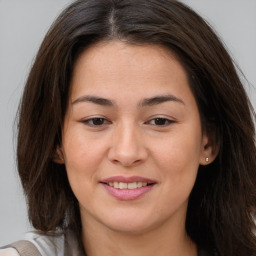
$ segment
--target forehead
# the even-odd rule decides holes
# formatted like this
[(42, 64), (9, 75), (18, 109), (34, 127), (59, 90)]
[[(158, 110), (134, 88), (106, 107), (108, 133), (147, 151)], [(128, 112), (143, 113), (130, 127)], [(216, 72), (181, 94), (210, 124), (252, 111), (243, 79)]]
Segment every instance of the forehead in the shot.
[[(117, 40), (111, 41), (102, 41), (98, 43), (92, 45), (84, 50), (79, 56), (75, 64), (74, 69), (79, 69), (78, 65), (82, 67), (89, 66), (95, 70), (104, 66), (105, 70), (107, 67), (112, 68), (117, 64), (118, 68), (126, 67), (130, 66), (136, 69), (139, 67), (141, 71), (142, 70), (150, 67), (156, 69), (157, 67), (163, 69), (164, 62), (169, 62), (174, 59), (176, 60), (175, 53), (163, 46), (155, 44), (133, 44), (124, 42)], [(113, 58), (115, 61), (111, 62)], [(153, 65), (158, 64), (158, 66)], [(106, 66), (104, 65), (109, 64)]]
[(118, 41), (112, 41), (108, 42), (101, 42), (92, 46), (81, 53), (75, 64), (71, 85), (71, 100), (83, 94), (92, 93), (111, 94), (113, 97), (113, 92), (128, 93), (133, 93), (133, 96), (143, 94), (147, 97), (153, 96), (148, 94), (158, 94), (160, 89), (161, 90), (172, 89), (174, 93), (178, 89), (182, 95), (182, 89), (188, 89), (188, 84), (186, 72), (180, 63), (171, 52), (162, 46), (156, 45), (134, 45)]

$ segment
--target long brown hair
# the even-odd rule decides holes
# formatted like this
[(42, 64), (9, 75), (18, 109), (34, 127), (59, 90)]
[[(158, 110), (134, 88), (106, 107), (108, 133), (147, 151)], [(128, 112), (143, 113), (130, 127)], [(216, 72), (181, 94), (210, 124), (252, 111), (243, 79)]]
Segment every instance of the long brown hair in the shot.
[(65, 9), (52, 26), (43, 41), (27, 80), (19, 111), (17, 158), (18, 169), (27, 199), (30, 220), (35, 228), (44, 232), (70, 227), (74, 229), (79, 237), (81, 230), (80, 216), (78, 203), (69, 185), (64, 165), (58, 165), (53, 160), (56, 147), (61, 144), (61, 131), (66, 110), (73, 67), (76, 59), (82, 51), (94, 43), (104, 40), (120, 40), (134, 44), (158, 44), (173, 52), (185, 69), (200, 112), (203, 129), (210, 134), (212, 139), (220, 150), (217, 158), (212, 164), (199, 167), (197, 179), (189, 199), (186, 223), (187, 233), (196, 244), (225, 256), (256, 255), (256, 241), (253, 232), (255, 228), (253, 218), (256, 202), (256, 158), (254, 117), (253, 110), (239, 78), (231, 58), (218, 38), (211, 28), (203, 19), (187, 6), (177, 1), (168, 0), (78, 0)]

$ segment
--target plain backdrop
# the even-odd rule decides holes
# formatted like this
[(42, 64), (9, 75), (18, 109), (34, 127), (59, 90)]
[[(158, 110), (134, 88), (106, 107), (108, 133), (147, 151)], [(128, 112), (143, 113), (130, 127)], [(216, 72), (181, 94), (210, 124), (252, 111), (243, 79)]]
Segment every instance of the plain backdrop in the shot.
[[(0, 175), (0, 246), (24, 237), (24, 233), (32, 229), (27, 220), (26, 205), (17, 173), (15, 159), (15, 117), (19, 101), (27, 75), (31, 66), (32, 61), (43, 38), (50, 25), (63, 8), (73, 1), (67, 0), (0, 0), (0, 164), (1, 162)], [(225, 43), (229, 51), (248, 79), (249, 83), (245, 85), (255, 108), (256, 105), (256, 14), (256, 0), (182, 0), (196, 10), (213, 26)]]

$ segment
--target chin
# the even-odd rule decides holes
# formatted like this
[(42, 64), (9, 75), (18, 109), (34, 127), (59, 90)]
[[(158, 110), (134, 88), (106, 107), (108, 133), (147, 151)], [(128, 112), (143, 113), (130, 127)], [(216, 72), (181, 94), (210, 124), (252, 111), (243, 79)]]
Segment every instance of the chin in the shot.
[(149, 231), (154, 228), (148, 223), (131, 223), (125, 222), (127, 223), (121, 222), (123, 223), (117, 222), (113, 223), (109, 223), (108, 228), (113, 231), (116, 232), (129, 235), (140, 235)]
[(160, 225), (161, 220), (155, 220), (152, 215), (150, 216), (147, 212), (146, 214), (138, 213), (128, 213), (120, 212), (117, 214), (111, 214), (111, 216), (104, 216), (107, 218), (102, 218), (101, 221), (103, 224), (111, 230), (116, 232), (135, 235), (144, 233), (149, 231)]

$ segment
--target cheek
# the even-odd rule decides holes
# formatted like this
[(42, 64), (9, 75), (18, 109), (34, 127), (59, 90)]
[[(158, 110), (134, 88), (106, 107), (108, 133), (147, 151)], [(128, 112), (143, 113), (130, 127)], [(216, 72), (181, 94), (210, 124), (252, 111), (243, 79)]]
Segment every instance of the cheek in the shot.
[(97, 169), (101, 162), (104, 157), (104, 147), (100, 141), (85, 136), (83, 131), (76, 129), (73, 131), (65, 134), (65, 139), (63, 142), (63, 146), (65, 158), (65, 164), (70, 183), (85, 183), (90, 182), (96, 179)]
[(68, 179), (71, 187), (75, 195), (79, 202), (86, 201), (90, 202), (90, 197), (93, 190), (94, 186), (97, 182), (97, 171), (100, 164), (102, 160), (103, 155), (103, 149), (102, 144), (85, 136), (83, 130), (84, 129), (70, 129), (68, 133), (65, 134), (65, 140), (63, 140), (63, 148), (65, 159), (65, 163)]
[(170, 136), (164, 140), (154, 148), (154, 158), (159, 169), (162, 170), (163, 179), (167, 180), (172, 183), (173, 186), (178, 186), (185, 183), (188, 184), (193, 184), (195, 180), (198, 170), (201, 152), (201, 139), (200, 128), (198, 133), (195, 128), (191, 133), (190, 129), (184, 129), (180, 130)]
[(161, 194), (165, 196), (163, 196), (165, 203), (159, 205), (157, 213), (164, 212), (168, 213), (176, 211), (184, 206), (186, 209), (189, 196), (194, 185), (197, 175), (199, 164), (200, 149), (200, 145), (199, 140), (185, 138), (177, 135), (175, 138), (167, 140), (161, 145), (156, 148), (154, 152), (154, 158), (158, 169), (161, 176)]

